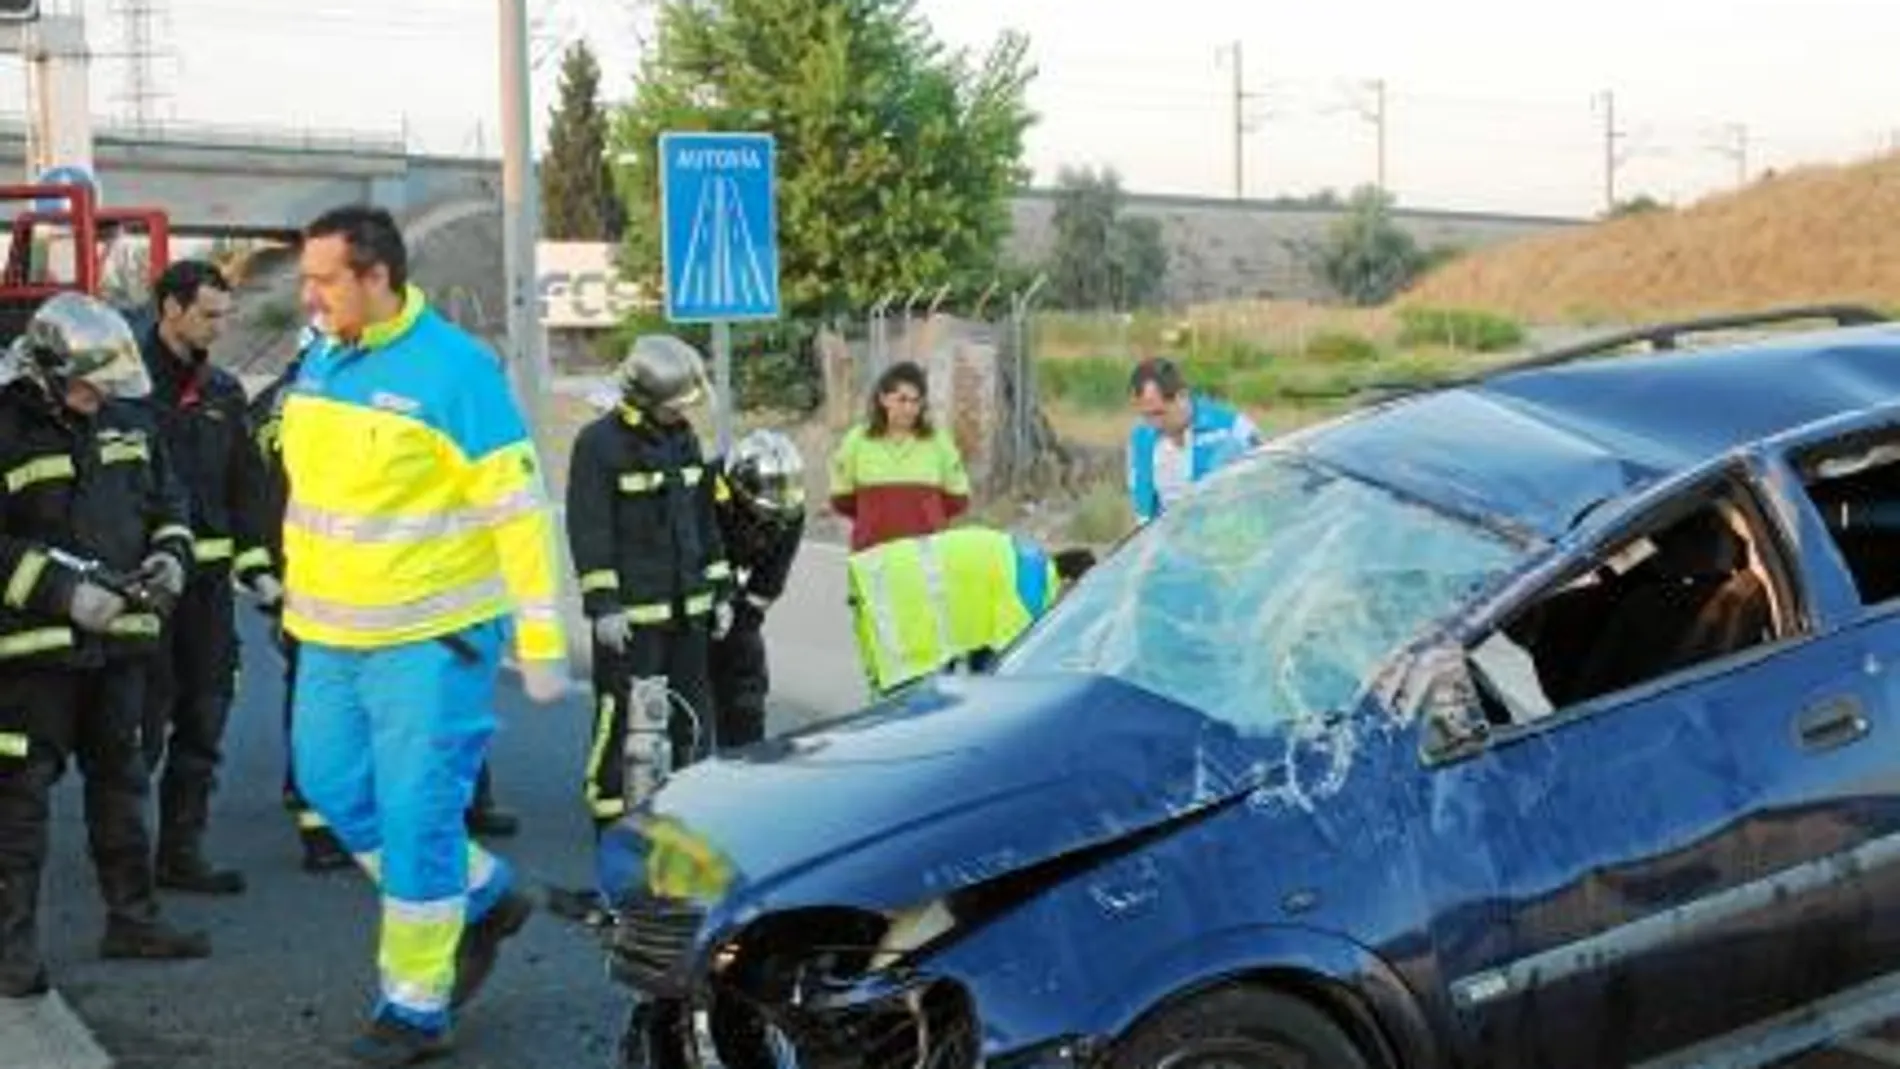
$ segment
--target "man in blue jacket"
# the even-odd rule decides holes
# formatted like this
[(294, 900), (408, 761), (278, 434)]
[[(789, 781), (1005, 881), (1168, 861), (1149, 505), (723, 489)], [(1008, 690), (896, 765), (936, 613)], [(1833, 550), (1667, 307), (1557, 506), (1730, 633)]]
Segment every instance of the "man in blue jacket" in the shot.
[(1130, 395), (1141, 419), (1131, 431), (1128, 455), (1128, 483), (1134, 515), (1140, 524), (1150, 522), (1191, 485), (1246, 453), (1265, 439), (1249, 416), (1214, 399), (1193, 397), (1177, 364), (1166, 358), (1149, 358), (1136, 365), (1130, 377)]

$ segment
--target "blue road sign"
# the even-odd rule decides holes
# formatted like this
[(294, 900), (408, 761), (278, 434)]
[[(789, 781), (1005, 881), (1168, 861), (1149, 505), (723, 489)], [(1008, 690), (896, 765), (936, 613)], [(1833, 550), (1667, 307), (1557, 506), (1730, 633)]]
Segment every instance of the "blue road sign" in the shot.
[[(75, 165), (57, 165), (43, 170), (36, 179), (36, 184), (59, 184), (82, 185), (89, 187), (92, 191), (95, 202), (101, 199), (101, 189), (95, 176), (88, 169)], [(45, 197), (35, 200), (35, 209), (42, 212), (63, 212), (72, 209), (66, 197)]]
[(775, 140), (771, 134), (668, 132), (659, 137), (666, 317), (673, 322), (774, 319), (780, 315), (779, 257), (777, 243)]

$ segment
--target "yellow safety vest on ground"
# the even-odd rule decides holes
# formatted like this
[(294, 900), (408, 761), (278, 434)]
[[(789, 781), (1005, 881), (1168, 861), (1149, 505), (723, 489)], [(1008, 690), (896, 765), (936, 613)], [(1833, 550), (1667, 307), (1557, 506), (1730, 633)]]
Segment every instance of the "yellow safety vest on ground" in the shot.
[(850, 556), (847, 578), (856, 634), (872, 691), (883, 692), (938, 671), (954, 659), (985, 649), (1002, 650), (1050, 606), (1059, 592), (1054, 562), (1038, 547), (1005, 531), (969, 526), (883, 544)]

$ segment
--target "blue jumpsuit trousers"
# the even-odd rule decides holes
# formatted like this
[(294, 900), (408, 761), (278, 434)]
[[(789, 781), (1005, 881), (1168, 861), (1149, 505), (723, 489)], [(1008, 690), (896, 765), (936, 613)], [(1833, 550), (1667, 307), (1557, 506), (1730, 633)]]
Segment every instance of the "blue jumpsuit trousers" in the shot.
[(294, 695), (292, 746), (295, 775), (303, 794), (379, 889), (382, 903), (378, 958), (380, 990), (375, 1013), (436, 1034), (447, 1032), (457, 947), (464, 928), (491, 910), (514, 878), (508, 865), (469, 840), (464, 821), (496, 722), (494, 699), (506, 624), (499, 619), (436, 639), (366, 650), (302, 643)]

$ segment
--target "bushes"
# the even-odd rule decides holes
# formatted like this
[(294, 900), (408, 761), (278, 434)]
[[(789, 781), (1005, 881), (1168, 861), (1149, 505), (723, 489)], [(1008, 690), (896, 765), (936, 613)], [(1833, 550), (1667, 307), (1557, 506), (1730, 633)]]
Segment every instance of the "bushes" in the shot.
[(1399, 311), (1401, 326), (1398, 344), (1408, 348), (1429, 345), (1442, 345), (1475, 352), (1488, 353), (1515, 348), (1525, 343), (1525, 334), (1520, 324), (1509, 318), (1478, 310), (1407, 307)]
[(1348, 332), (1336, 331), (1322, 331), (1306, 342), (1305, 354), (1311, 359), (1320, 362), (1365, 362), (1379, 359), (1381, 352), (1378, 346), (1369, 339)]
[(1084, 409), (1106, 411), (1119, 409), (1126, 404), (1128, 375), (1131, 362), (1120, 358), (1095, 356), (1041, 361), (1037, 364), (1038, 389), (1044, 397), (1065, 402)]

